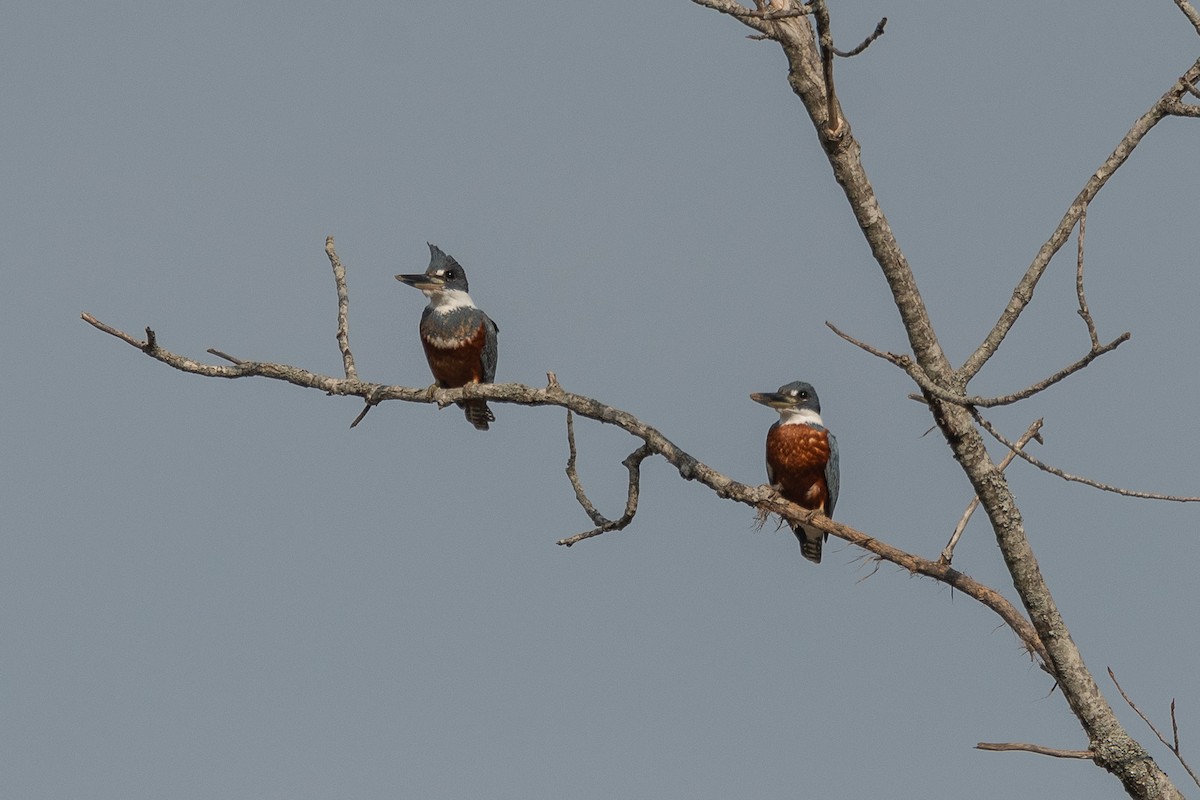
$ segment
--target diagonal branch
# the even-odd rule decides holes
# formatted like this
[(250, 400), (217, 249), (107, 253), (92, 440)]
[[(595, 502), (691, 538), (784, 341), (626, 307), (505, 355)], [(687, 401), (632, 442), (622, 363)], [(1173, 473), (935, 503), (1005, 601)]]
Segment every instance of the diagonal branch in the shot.
[(877, 25), (874, 31), (862, 42), (857, 46), (849, 51), (842, 51), (833, 47), (833, 53), (839, 57), (847, 58), (856, 56), (864, 51), (875, 41), (884, 34), (887, 21), (887, 17), (883, 17)]
[(829, 322), (825, 322), (827, 326), (840, 337), (869, 353), (898, 366), (914, 381), (925, 394), (964, 407), (994, 407), (1012, 404), (1045, 390), (1089, 365), (1100, 356), (1112, 351), (1131, 338), (1131, 333), (1125, 332), (1107, 344), (1095, 346), (1083, 357), (1044, 379), (1012, 394), (996, 397), (986, 397), (963, 394), (947, 390), (934, 383), (910, 356), (880, 350), (845, 333)]
[(351, 351), (348, 338), (348, 311), (349, 301), (345, 270), (334, 248), (334, 236), (326, 236), (325, 252), (331, 264), (336, 284), (338, 303), (338, 311), (336, 336), (343, 361), (346, 379), (354, 381), (358, 379), (354, 358)]
[(1039, 469), (1068, 481), (1080, 483), (1104, 491), (1135, 498), (1186, 503), (1200, 502), (1200, 496), (1180, 496), (1126, 489), (1068, 473), (1058, 468), (1049, 465), (1032, 456), (1006, 438), (988, 421), (980, 415), (978, 411), (971, 409), (976, 421), (1001, 444), (1021, 458)]
[[(623, 461), (630, 474), (630, 497), (626, 505), (626, 516), (631, 518), (636, 511), (638, 474), (641, 462), (651, 455), (659, 455), (672, 465), (683, 479), (704, 484), (718, 496), (831, 533), (909, 571), (949, 585), (997, 613), (1045, 669), (1047, 654), (1030, 621), (999, 592), (950, 567), (897, 549), (876, 538), (787, 501), (769, 486), (754, 487), (735, 481), (697, 460), (649, 425), (629, 413), (584, 396), (565, 391), (553, 377), (543, 389), (519, 384), (472, 384), (455, 389), (401, 387), (335, 378), (288, 365), (268, 362), (244, 361), (230, 366), (202, 364), (158, 346), (153, 331), (147, 330), (148, 340), (143, 342), (84, 313), (82, 318), (94, 327), (134, 346), (151, 357), (178, 370), (207, 377), (230, 378), (263, 377), (321, 391), (329, 395), (356, 396), (376, 402), (394, 400), (443, 406), (469, 398), (531, 406), (559, 406), (579, 415), (621, 428), (645, 443)], [(566, 546), (606, 531), (598, 530), (560, 541)], [(620, 519), (611, 523), (616, 530)]]
[(1181, 753), (1178, 731), (1178, 727), (1175, 715), (1175, 700), (1171, 701), (1171, 716), (1173, 735), (1173, 744), (1166, 739), (1153, 723), (1128, 696), (1117, 680), (1112, 669), (1108, 666), (1107, 671), (1114, 684), (1125, 701), (1147, 725), (1159, 740), (1163, 744), (1173, 753), (1195, 783), (1200, 787), (1200, 779), (1184, 759)]
[(1012, 297), (993, 328), (976, 350), (964, 363), (957, 373), (964, 384), (977, 374), (996, 351), (1032, 298), (1035, 289), (1053, 257), (1063, 246), (1088, 205), (1104, 186), (1110, 177), (1122, 166), (1145, 136), (1166, 116), (1175, 113), (1188, 84), (1193, 83), (1200, 75), (1200, 59), (1149, 110), (1138, 119), (1109, 156), (1088, 180), (1068, 209), (1049, 239), (1042, 246), (1014, 290)]
[[(953, 552), (968, 522), (980, 503), (977, 493), (972, 498), (955, 528), (947, 545), (940, 554), (939, 563), (951, 564)], [(1016, 456), (1016, 452), (1021, 450), (1032, 440), (1044, 443), (1039, 431), (1043, 425), (1043, 419), (1039, 418), (1031, 424), (997, 466), (998, 471), (1003, 472), (1011, 463)]]
[(821, 55), (826, 107), (826, 133), (831, 137), (836, 136), (842, 129), (843, 123), (838, 107), (833, 77), (834, 48), (831, 30), (831, 20), (825, 0), (812, 0), (817, 29)]
[(1187, 0), (1175, 0), (1176, 4), (1185, 15), (1200, 35), (1200, 14), (1192, 4)]
[(1086, 300), (1084, 285), (1084, 245), (1086, 229), (1086, 220), (1087, 210), (1086, 205), (1081, 212), (1078, 224), (1077, 247), (1076, 288), (1079, 307), (1077, 312), (1084, 321), (1088, 331), (1093, 353), (1100, 347), (1097, 329)]
[[(1080, 212), (1151, 128), (1168, 113), (1191, 113), (1175, 108), (1188, 85), (1200, 76), (1200, 61), (1135, 125), (1088, 183), (1025, 275), (994, 329), (960, 370), (953, 369), (940, 344), (912, 270), (899, 245), (861, 161), (861, 147), (851, 133), (851, 126), (829, 112), (820, 48), (807, 17), (773, 25), (772, 33), (788, 58), (788, 83), (803, 105), (833, 171), (888, 286), (907, 335), (915, 364), (934, 386), (959, 394), (995, 351), (1031, 298), (1032, 292), (1050, 260), (1066, 240)], [(1088, 669), (1045, 580), (1027, 536), (1020, 509), (1003, 474), (997, 470), (971, 412), (928, 391), (924, 394), (935, 422), (986, 510), (1007, 570), (1049, 659), (1047, 665), (1071, 710), (1088, 736), (1097, 764), (1112, 773), (1133, 797), (1181, 797), (1170, 779), (1120, 723)]]

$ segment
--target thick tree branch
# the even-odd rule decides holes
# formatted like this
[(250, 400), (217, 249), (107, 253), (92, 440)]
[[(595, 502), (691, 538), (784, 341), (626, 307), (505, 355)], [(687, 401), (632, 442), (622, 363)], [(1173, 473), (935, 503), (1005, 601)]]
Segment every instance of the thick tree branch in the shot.
[(1200, 14), (1188, 0), (1175, 0), (1176, 4), (1185, 15), (1200, 35)]
[[(768, 485), (754, 487), (737, 482), (695, 459), (655, 429), (629, 413), (584, 396), (565, 391), (552, 376), (545, 389), (518, 384), (472, 384), (458, 389), (414, 388), (376, 384), (321, 375), (294, 366), (265, 362), (245, 361), (232, 366), (206, 365), (134, 338), (84, 313), (81, 317), (91, 325), (138, 348), (151, 357), (178, 370), (207, 377), (231, 378), (264, 377), (322, 391), (330, 395), (359, 396), (372, 403), (394, 400), (445, 406), (463, 399), (481, 398), (496, 402), (533, 406), (557, 406), (579, 415), (618, 427), (645, 442), (622, 462), (630, 472), (630, 495), (623, 518), (609, 522), (593, 508), (588, 512), (598, 528), (560, 541), (565, 546), (625, 526), (636, 512), (640, 462), (651, 455), (661, 455), (686, 480), (700, 482), (722, 497), (824, 530), (909, 571), (945, 583), (994, 611), (1018, 636), (1027, 650), (1045, 665), (1046, 653), (1033, 627), (1020, 611), (999, 593), (951, 567), (904, 552), (866, 534), (787, 501)], [(582, 486), (572, 481), (580, 498)]]
[[(775, 24), (772, 34), (789, 60), (789, 83), (810, 117), (819, 140), (892, 295), (910, 343), (916, 366), (932, 386), (958, 395), (996, 349), (1030, 298), (1052, 255), (1062, 246), (1084, 207), (1154, 125), (1163, 118), (1200, 74), (1200, 61), (1138, 122), (1075, 200), (1049, 242), (1039, 252), (994, 329), (960, 371), (952, 369), (940, 345), (910, 267), (899, 246), (862, 165), (859, 147), (845, 118), (829, 111), (820, 48), (807, 17)], [(1176, 798), (1181, 796), (1171, 780), (1121, 724), (1090, 673), (1044, 579), (1026, 535), (1020, 509), (1004, 477), (991, 460), (971, 413), (959, 403), (949, 402), (922, 387), (932, 415), (986, 511), (1008, 571), (1049, 658), (1049, 666), (1071, 710), (1086, 732), (1097, 763), (1117, 777), (1131, 797)]]

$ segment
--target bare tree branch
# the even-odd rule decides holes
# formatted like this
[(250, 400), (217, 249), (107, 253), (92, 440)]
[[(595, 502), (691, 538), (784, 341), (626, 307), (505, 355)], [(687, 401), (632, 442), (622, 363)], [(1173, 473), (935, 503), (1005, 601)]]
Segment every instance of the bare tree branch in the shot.
[[(806, 110), (839, 184), (888, 286), (909, 340), (914, 361), (929, 384), (952, 394), (963, 395), (965, 387), (995, 351), (1032, 297), (1033, 290), (1054, 254), (1067, 239), (1081, 211), (1146, 134), (1163, 118), (1200, 73), (1200, 62), (1138, 121), (1083, 189), (1048, 242), (1039, 251), (994, 328), (960, 370), (954, 370), (940, 344), (915, 279), (862, 164), (861, 148), (839, 113), (830, 113), (821, 49), (807, 17), (775, 24), (771, 37), (779, 42), (789, 62), (788, 82)], [(986, 510), (1008, 573), (1049, 657), (1049, 666), (1071, 710), (1087, 734), (1096, 762), (1117, 777), (1131, 797), (1181, 798), (1177, 788), (1142, 746), (1125, 730), (1088, 669), (1045, 580), (1028, 539), (1020, 509), (1005, 478), (990, 457), (972, 413), (962, 405), (944, 400), (921, 386), (935, 422)]]
[(1050, 238), (1040, 249), (1025, 274), (1015, 288), (1011, 299), (993, 328), (976, 350), (964, 363), (958, 372), (958, 379), (964, 383), (974, 377), (995, 352), (1032, 298), (1035, 288), (1053, 257), (1065, 243), (1087, 206), (1099, 192), (1116, 170), (1122, 166), (1145, 136), (1165, 117), (1171, 114), (1185, 115), (1180, 109), (1180, 100), (1188, 85), (1200, 78), (1200, 59), (1144, 114), (1139, 118), (1118, 144), (1111, 154), (1089, 179), (1070, 206)]
[(1159, 740), (1163, 744), (1173, 753), (1195, 783), (1200, 787), (1200, 779), (1184, 759), (1181, 753), (1178, 732), (1177, 721), (1175, 715), (1175, 702), (1172, 698), (1171, 707), (1171, 717), (1173, 733), (1173, 744), (1167, 741), (1151, 720), (1140, 709), (1130, 698), (1119, 684), (1112, 669), (1108, 666), (1107, 671), (1112, 681), (1125, 701), (1147, 725)]
[[(557, 544), (569, 547), (578, 542), (609, 531), (622, 530), (630, 524), (636, 514), (640, 491), (640, 463), (654, 452), (645, 443), (622, 461), (629, 474), (627, 500), (624, 512), (618, 520), (609, 520), (598, 511), (588, 497), (584, 489), (576, 467), (577, 452), (574, 431), (573, 412), (567, 408), (567, 434), (569, 450), (568, 460), (565, 471), (573, 488), (578, 502), (596, 526), (592, 529), (558, 541)], [(551, 382), (557, 385), (557, 379), (550, 373)]]
[(1185, 15), (1200, 35), (1200, 14), (1188, 0), (1175, 0), (1176, 4)]
[(686, 480), (699, 481), (720, 496), (833, 534), (911, 572), (943, 582), (993, 610), (1018, 635), (1026, 649), (1045, 665), (1046, 653), (1035, 631), (1021, 612), (999, 593), (951, 567), (904, 552), (866, 534), (787, 501), (769, 486), (752, 487), (733, 480), (692, 457), (654, 428), (628, 413), (584, 396), (565, 391), (553, 378), (543, 390), (520, 384), (472, 384), (454, 389), (401, 387), (340, 379), (277, 363), (247, 361), (231, 366), (207, 365), (138, 340), (83, 313), (82, 319), (95, 327), (126, 342), (168, 366), (197, 375), (224, 378), (264, 377), (322, 391), (329, 395), (358, 396), (377, 403), (389, 400), (446, 405), (465, 399), (482, 398), (490, 401), (532, 406), (558, 406), (582, 416), (619, 427), (645, 443), (622, 461), (630, 473), (630, 488), (624, 516), (616, 521), (606, 521), (597, 511), (593, 521), (604, 520), (593, 530), (560, 541), (567, 546), (586, 538), (626, 526), (636, 511), (640, 462), (651, 455), (661, 455)]
[(1131, 333), (1125, 332), (1109, 343), (1092, 348), (1085, 356), (1048, 377), (1012, 394), (996, 397), (969, 396), (947, 390), (934, 383), (922, 369), (909, 356), (880, 350), (845, 333), (831, 323), (826, 321), (827, 326), (840, 337), (871, 354), (888, 361), (904, 370), (921, 389), (923, 393), (954, 404), (966, 407), (994, 407), (1012, 404), (1045, 390), (1089, 365), (1100, 356), (1112, 351), (1131, 338)]
[(744, 24), (758, 31), (763, 36), (751, 38), (774, 38), (771, 33), (773, 29), (769, 22), (786, 19), (801, 17), (811, 13), (811, 7), (797, 3), (791, 8), (773, 9), (765, 6), (755, 9), (750, 9), (733, 0), (691, 0), (696, 4), (736, 18)]
[(1099, 338), (1095, 324), (1086, 301), (1084, 286), (1084, 245), (1086, 229), (1086, 220), (1087, 210), (1086, 205), (1081, 211), (1078, 224), (1077, 250), (1076, 288), (1079, 307), (1077, 313), (1084, 319), (1089, 335), (1093, 353), (1100, 348)]
[[(950, 564), (953, 557), (953, 552), (968, 522), (979, 504), (979, 495), (974, 495), (955, 528), (947, 545), (943, 550), (939, 558), (939, 563)], [(998, 469), (1001, 473), (1008, 467), (1016, 456), (1016, 451), (1022, 450), (1029, 441), (1036, 439), (1040, 443), (1044, 443), (1039, 431), (1043, 425), (1043, 420), (1039, 418), (1033, 422), (1005, 456), (998, 465)]]
[(242, 364), (243, 360), (235, 357), (217, 349), (213, 348), (209, 348), (206, 352), (230, 362), (234, 364)]
[(1068, 473), (1058, 468), (1049, 465), (1030, 455), (1006, 438), (988, 421), (976, 411), (971, 411), (980, 425), (1001, 444), (1021, 458), (1039, 469), (1068, 481), (1080, 483), (1104, 491), (1135, 498), (1185, 503), (1200, 502), (1200, 496), (1183, 496), (1126, 489)]
[(834, 47), (831, 30), (831, 20), (825, 0), (811, 0), (816, 22), (822, 62), (826, 105), (826, 126), (828, 135), (835, 136), (840, 132), (843, 124), (838, 108), (833, 76)]
[(348, 338), (348, 313), (349, 299), (347, 287), (345, 270), (338, 257), (334, 247), (334, 236), (327, 236), (325, 247), (325, 251), (331, 264), (337, 289), (338, 309), (336, 337), (343, 359), (346, 380), (354, 381), (358, 379), (354, 358), (351, 351)]
[(835, 48), (833, 51), (835, 55), (846, 58), (853, 57), (863, 52), (876, 40), (884, 34), (887, 21), (887, 17), (883, 17), (877, 25), (874, 31), (861, 43), (850, 51), (842, 51)]
[(989, 751), (1022, 751), (1059, 758), (1078, 759), (1094, 759), (1095, 753), (1091, 750), (1070, 750), (1051, 748), (1034, 744), (1015, 742), (1000, 743), (980, 742), (974, 748)]

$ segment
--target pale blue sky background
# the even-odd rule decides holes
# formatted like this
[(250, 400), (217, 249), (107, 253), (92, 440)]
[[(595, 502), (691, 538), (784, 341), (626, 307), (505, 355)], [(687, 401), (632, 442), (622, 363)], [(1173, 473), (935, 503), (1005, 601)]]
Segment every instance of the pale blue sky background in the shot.
[[(738, 23), (685, 1), (582, 3), (61, 3), (7, 2), (0, 37), (0, 210), (4, 242), (0, 543), (0, 798), (348, 798), (1121, 797), (1120, 785), (1089, 763), (973, 751), (980, 739), (1085, 747), (1078, 725), (999, 620), (968, 599), (885, 565), (870, 580), (856, 550), (831, 541), (820, 568), (803, 561), (791, 533), (753, 532), (751, 512), (682, 482), (660, 460), (646, 463), (641, 512), (633, 528), (564, 550), (554, 540), (589, 527), (562, 474), (566, 453), (562, 412), (497, 405), (494, 430), (480, 435), (453, 409), (386, 403), (349, 431), (360, 402), (263, 381), (220, 382), (176, 373), (80, 322), (81, 310), (135, 334), (151, 324), (165, 347), (200, 358), (207, 347), (338, 375), (334, 288), (322, 242), (332, 233), (349, 273), (352, 339), (363, 379), (425, 387), (430, 382), (415, 332), (423, 299), (391, 277), (424, 269), (431, 240), (466, 265), (475, 299), (500, 323), (499, 379), (540, 384), (553, 369), (565, 386), (639, 414), (707, 464), (745, 482), (763, 480), (762, 441), (773, 416), (746, 396), (800, 378), (816, 384), (843, 451), (842, 521), (931, 558), (941, 550), (971, 493), (902, 374), (833, 337), (825, 319), (884, 349), (906, 346), (887, 292), (793, 95), (777, 45), (749, 41)], [(888, 15), (888, 32), (866, 55), (838, 64), (838, 88), (871, 175), (954, 360), (971, 352), (1074, 194), (1131, 124), (1196, 58), (1200, 41), (1171, 1), (1147, 3), (832, 3), (836, 36), (848, 48)], [(1036, 454), (1069, 470), (1131, 487), (1200, 495), (1196, 443), (1198, 121), (1165, 121), (1093, 205), (1088, 225), (1088, 297), (1105, 341), (1128, 329), (1133, 340), (1049, 394), (991, 415), (1013, 437), (1042, 415), (1047, 443)], [(1043, 569), (1094, 673), (1109, 666), (1162, 725), (1173, 696), (1191, 760), (1200, 762), (1200, 660), (1194, 566), (1200, 558), (1200, 507), (1119, 499), (1017, 466), (1010, 473)], [(973, 387), (982, 394), (1017, 390), (1083, 354), (1087, 335), (1074, 310), (1072, 257), (1055, 262), (1021, 326)], [(583, 478), (603, 510), (615, 517), (623, 501), (626, 435), (585, 421), (578, 426)], [(969, 527), (954, 565), (1013, 596), (992, 539), (979, 519)], [(1150, 732), (1123, 706), (1119, 715), (1148, 746)], [(1183, 772), (1156, 743), (1160, 763), (1177, 778)]]

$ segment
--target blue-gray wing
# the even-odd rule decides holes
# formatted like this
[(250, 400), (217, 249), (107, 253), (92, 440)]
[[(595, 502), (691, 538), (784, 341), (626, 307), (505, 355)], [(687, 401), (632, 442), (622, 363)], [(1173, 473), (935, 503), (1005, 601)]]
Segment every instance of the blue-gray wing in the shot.
[(484, 313), (485, 342), (481, 355), (482, 383), (494, 383), (498, 356), (498, 326)]
[(840, 485), (839, 452), (836, 439), (832, 432), (827, 432), (830, 450), (830, 455), (825, 470), (825, 478), (829, 497), (825, 512), (828, 517), (832, 518), (833, 513), (838, 497)]

